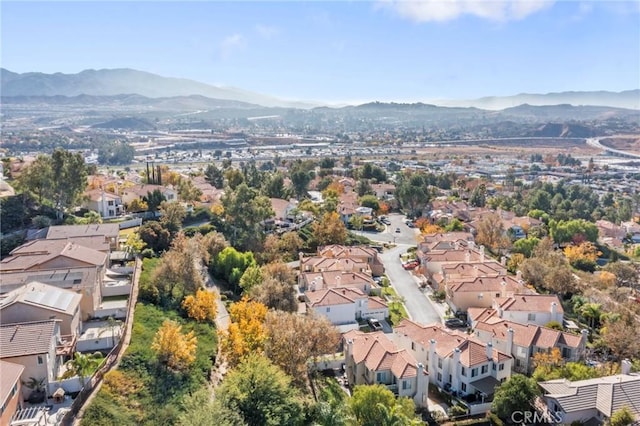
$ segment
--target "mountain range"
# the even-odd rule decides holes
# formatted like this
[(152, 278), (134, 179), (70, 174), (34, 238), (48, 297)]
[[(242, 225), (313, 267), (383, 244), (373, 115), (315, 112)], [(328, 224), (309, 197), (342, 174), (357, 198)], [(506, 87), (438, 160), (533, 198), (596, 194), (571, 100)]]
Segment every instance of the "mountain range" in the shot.
[[(221, 101), (219, 107), (242, 108), (251, 106), (298, 108), (307, 109), (322, 105), (316, 102), (290, 101), (267, 95), (236, 88), (215, 86), (187, 79), (164, 77), (156, 74), (130, 69), (115, 69), (85, 70), (75, 74), (66, 74), (60, 73), (48, 74), (36, 72), (18, 73), (0, 68), (0, 94), (4, 97), (27, 97), (25, 98), (59, 96), (74, 97), (76, 101), (82, 96), (88, 96), (87, 101), (94, 97), (131, 95), (130, 101), (142, 101), (136, 95), (147, 98), (188, 98), (190, 104), (201, 102), (209, 106), (212, 99)], [(487, 97), (471, 100), (441, 100), (431, 101), (434, 105), (452, 107), (472, 107), (488, 110), (500, 110), (524, 104), (532, 106), (567, 104), (572, 105), (602, 106), (640, 110), (640, 89), (619, 92), (599, 91), (565, 92), (542, 94), (522, 94), (500, 97)]]

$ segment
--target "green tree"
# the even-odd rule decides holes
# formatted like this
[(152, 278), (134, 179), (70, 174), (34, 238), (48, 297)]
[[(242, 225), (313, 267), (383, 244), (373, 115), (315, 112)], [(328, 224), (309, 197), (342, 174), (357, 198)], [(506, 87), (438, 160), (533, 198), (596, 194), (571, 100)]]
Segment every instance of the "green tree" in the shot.
[[(381, 423), (383, 419), (389, 420), (401, 418), (410, 421), (415, 419), (415, 407), (412, 400), (405, 398), (396, 399), (393, 393), (384, 386), (379, 384), (374, 385), (359, 385), (354, 388), (353, 395), (348, 403), (353, 414), (354, 414), (358, 426), (377, 426), (383, 424), (390, 425), (399, 423)], [(411, 423), (400, 423), (405, 425), (412, 424)]]
[(520, 239), (514, 242), (513, 245), (512, 251), (518, 253), (522, 253), (525, 257), (530, 258), (535, 248), (540, 241), (540, 239), (533, 237), (527, 237), (529, 238)]
[(156, 212), (162, 203), (166, 201), (166, 198), (159, 189), (155, 189), (154, 191), (148, 192), (146, 196), (143, 197), (143, 201), (147, 204), (148, 211), (152, 212)]
[(177, 424), (180, 426), (202, 426), (206, 425), (227, 426), (242, 426), (246, 425), (241, 415), (233, 409), (224, 406), (217, 400), (212, 400), (210, 390), (203, 386), (191, 394), (184, 397), (182, 403), (182, 413), (178, 415)]
[(225, 280), (237, 290), (242, 276), (249, 267), (256, 264), (255, 259), (252, 252), (240, 252), (232, 247), (226, 247), (218, 254), (214, 260), (213, 267), (213, 272), (216, 276)]
[(250, 355), (236, 368), (230, 372), (216, 392), (216, 397), (223, 406), (238, 413), (248, 426), (280, 426), (297, 425), (301, 423), (303, 418), (302, 400), (295, 388), (291, 384), (291, 379), (278, 367), (274, 365), (265, 358), (258, 355)]
[(140, 238), (146, 246), (158, 253), (168, 250), (171, 244), (172, 236), (170, 231), (158, 221), (150, 221), (143, 224), (138, 231)]
[(218, 168), (215, 164), (208, 164), (204, 172), (205, 179), (213, 186), (218, 189), (222, 189), (224, 186), (224, 175), (222, 170)]
[(380, 207), (379, 201), (375, 195), (365, 195), (360, 198), (360, 205), (364, 207), (368, 207), (372, 209), (375, 213), (379, 211)]
[(254, 264), (248, 267), (244, 272), (239, 282), (239, 284), (245, 294), (247, 294), (255, 287), (259, 285), (263, 282), (263, 278), (261, 268)]
[(38, 201), (38, 204), (42, 205), (47, 200), (51, 199), (53, 192), (53, 174), (50, 157), (43, 155), (39, 155), (36, 160), (23, 170), (17, 180), (17, 184), (19, 188), (34, 195)]
[(463, 231), (464, 229), (464, 225), (458, 218), (454, 218), (445, 226), (444, 230), (447, 232), (456, 232)]
[(311, 176), (309, 172), (300, 168), (295, 169), (297, 170), (292, 171), (290, 177), (293, 189), (294, 192), (298, 199), (304, 198), (307, 194), (308, 186), (311, 180)]
[(329, 212), (324, 214), (321, 220), (313, 224), (313, 234), (318, 245), (342, 244), (346, 241), (347, 235), (347, 230), (344, 224), (336, 212)]
[(500, 418), (506, 419), (510, 419), (511, 414), (517, 410), (525, 410), (532, 405), (536, 397), (540, 395), (540, 391), (535, 381), (521, 374), (514, 374), (505, 382), (500, 385), (495, 392), (494, 399), (492, 405), (492, 411), (497, 414)]
[(173, 234), (177, 233), (181, 229), (183, 220), (186, 216), (186, 211), (185, 207), (180, 204), (176, 202), (163, 202), (160, 207), (161, 217), (160, 222)]
[(609, 421), (609, 426), (628, 426), (634, 423), (635, 417), (631, 411), (628, 406), (624, 406), (613, 413)]
[(103, 361), (104, 357), (99, 351), (92, 354), (82, 354), (76, 351), (72, 360), (68, 361), (66, 365), (68, 370), (72, 372), (73, 375), (79, 377), (83, 386), (84, 386), (86, 377), (91, 375), (96, 371)]
[(222, 204), (224, 208), (225, 220), (228, 227), (228, 233), (227, 237), (235, 247), (243, 248), (258, 247), (258, 244), (262, 239), (263, 234), (262, 223), (267, 219), (274, 216), (274, 213), (271, 202), (267, 197), (259, 195), (255, 189), (248, 187), (245, 183), (241, 183), (235, 190), (226, 192), (222, 199)]

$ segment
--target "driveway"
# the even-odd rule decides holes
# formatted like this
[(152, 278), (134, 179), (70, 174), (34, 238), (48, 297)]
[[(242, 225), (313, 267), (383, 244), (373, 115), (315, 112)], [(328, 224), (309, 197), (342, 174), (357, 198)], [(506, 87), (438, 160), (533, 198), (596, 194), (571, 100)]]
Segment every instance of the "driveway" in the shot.
[[(399, 214), (388, 214), (391, 225), (387, 225), (385, 231), (380, 233), (370, 232), (356, 232), (376, 242), (398, 244), (394, 248), (385, 250), (380, 257), (385, 267), (386, 274), (395, 290), (404, 300), (405, 307), (411, 319), (422, 324), (431, 324), (435, 322), (442, 322), (442, 309), (437, 309), (432, 301), (427, 297), (428, 293), (421, 290), (416, 279), (412, 273), (402, 268), (400, 260), (400, 254), (405, 253), (409, 247), (415, 247), (420, 233), (418, 229), (409, 227), (405, 224), (406, 216)], [(400, 229), (399, 233), (394, 231)]]

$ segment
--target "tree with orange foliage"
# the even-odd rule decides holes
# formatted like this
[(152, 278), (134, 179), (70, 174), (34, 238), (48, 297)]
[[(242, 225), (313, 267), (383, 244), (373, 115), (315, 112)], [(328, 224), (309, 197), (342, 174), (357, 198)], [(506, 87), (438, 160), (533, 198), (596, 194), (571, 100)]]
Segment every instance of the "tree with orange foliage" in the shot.
[(313, 224), (313, 234), (319, 246), (334, 244), (344, 244), (347, 238), (347, 229), (337, 212), (328, 212), (323, 215), (321, 220)]
[(159, 362), (171, 369), (181, 371), (185, 370), (196, 360), (197, 339), (193, 331), (186, 334), (182, 334), (182, 326), (175, 321), (166, 319), (158, 330), (153, 340), (151, 347), (158, 355)]
[(241, 300), (231, 305), (229, 311), (230, 323), (227, 330), (219, 332), (220, 349), (222, 353), (231, 367), (236, 367), (248, 354), (261, 354), (264, 350), (264, 346), (268, 337), (265, 327), (265, 321), (268, 308), (263, 304), (258, 302), (250, 301), (247, 297), (243, 297)]
[(217, 307), (215, 295), (214, 293), (203, 289), (198, 289), (195, 295), (189, 295), (185, 297), (182, 303), (182, 307), (186, 310), (188, 316), (199, 322), (208, 321), (214, 323), (217, 312)]
[(388, 214), (391, 208), (389, 204), (383, 201), (380, 201), (379, 206), (378, 214), (380, 215), (384, 215)]
[(330, 190), (335, 192), (335, 194), (339, 195), (344, 193), (345, 191), (344, 185), (343, 185), (336, 180), (335, 179), (332, 183), (327, 186), (326, 190)]
[(589, 272), (593, 272), (595, 270), (597, 258), (601, 254), (593, 243), (587, 241), (577, 245), (573, 245), (567, 246), (564, 250), (564, 254), (572, 267)]

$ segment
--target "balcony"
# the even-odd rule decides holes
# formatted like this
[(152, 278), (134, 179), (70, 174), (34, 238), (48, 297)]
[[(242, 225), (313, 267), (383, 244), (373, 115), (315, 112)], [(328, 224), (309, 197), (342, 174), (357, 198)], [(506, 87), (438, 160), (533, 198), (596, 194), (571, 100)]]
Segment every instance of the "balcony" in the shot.
[(56, 355), (59, 356), (72, 357), (76, 347), (77, 339), (77, 335), (61, 335), (57, 343), (56, 350)]

